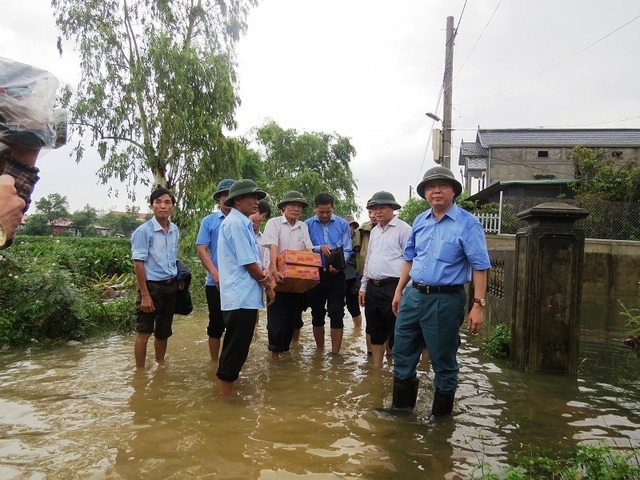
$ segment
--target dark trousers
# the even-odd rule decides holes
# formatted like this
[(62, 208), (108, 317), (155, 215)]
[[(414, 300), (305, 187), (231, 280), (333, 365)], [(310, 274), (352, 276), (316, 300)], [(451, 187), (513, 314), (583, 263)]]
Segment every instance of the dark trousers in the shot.
[(223, 311), (223, 315), (226, 332), (220, 357), (218, 370), (216, 374), (219, 379), (224, 381), (231, 382), (235, 381), (239, 376), (240, 371), (248, 356), (249, 349), (253, 336), (258, 311), (255, 309), (236, 309), (238, 310)]
[(136, 331), (140, 333), (153, 333), (155, 337), (160, 340), (167, 340), (172, 334), (172, 324), (175, 308), (177, 293), (177, 282), (173, 281), (163, 281), (159, 282), (153, 281), (147, 281), (147, 288), (154, 305), (154, 311), (150, 312), (144, 312), (140, 309), (141, 299), (140, 291), (138, 291), (138, 297), (136, 303), (136, 314), (137, 320)]
[(294, 331), (298, 324), (305, 294), (301, 293), (278, 292), (274, 303), (267, 307), (267, 326), (269, 346), (269, 351), (281, 352), (285, 352), (289, 350)]
[(344, 305), (345, 277), (343, 271), (333, 275), (327, 271), (320, 270), (320, 283), (308, 291), (308, 299), (311, 309), (313, 326), (325, 326), (325, 315), (328, 314), (330, 321), (330, 327), (333, 329), (340, 329), (344, 327), (343, 321), (344, 315)]
[(214, 286), (206, 286), (205, 290), (209, 313), (209, 324), (207, 328), (207, 333), (209, 337), (220, 339), (224, 332), (225, 327), (222, 312), (220, 294), (218, 287)]
[(371, 343), (375, 345), (382, 345), (388, 339), (390, 348), (393, 348), (394, 338), (394, 332), (396, 317), (393, 313), (392, 308), (392, 302), (398, 281), (377, 286), (371, 281), (366, 285), (365, 309), (366, 331), (371, 337)]

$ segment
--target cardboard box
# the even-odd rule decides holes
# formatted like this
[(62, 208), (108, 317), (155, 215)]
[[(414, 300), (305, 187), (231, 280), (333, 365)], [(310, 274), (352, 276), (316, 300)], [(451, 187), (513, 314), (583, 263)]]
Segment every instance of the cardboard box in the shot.
[(302, 293), (315, 286), (319, 281), (319, 270), (317, 266), (299, 265), (285, 264), (277, 270), (284, 276), (285, 283), (276, 285), (275, 290), (277, 292)]
[(308, 251), (285, 250), (278, 255), (276, 265), (279, 270), (284, 264), (291, 265), (301, 265), (318, 267), (322, 266), (322, 260), (320, 254), (315, 253)]

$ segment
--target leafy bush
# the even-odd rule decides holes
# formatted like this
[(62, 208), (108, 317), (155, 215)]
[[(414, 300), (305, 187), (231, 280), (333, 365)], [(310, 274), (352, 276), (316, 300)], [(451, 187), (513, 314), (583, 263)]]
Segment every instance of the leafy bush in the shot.
[(497, 324), (481, 343), (480, 350), (484, 353), (494, 358), (508, 358), (510, 353), (511, 330), (509, 325), (505, 324)]
[(482, 468), (481, 475), (472, 477), (482, 480), (492, 480), (504, 477), (508, 480), (542, 479), (575, 480), (628, 480), (640, 478), (640, 459), (635, 451), (614, 450), (608, 445), (602, 444), (600, 445), (586, 445), (579, 447), (577, 451), (571, 458), (558, 460), (550, 458), (546, 455), (516, 454), (515, 458), (517, 465), (508, 468), (505, 476), (499, 477), (488, 468)]
[[(2, 304), (0, 315), (0, 343), (14, 345), (23, 344), (32, 340), (43, 341), (64, 341), (72, 339), (82, 339), (101, 332), (130, 329), (134, 321), (135, 293), (135, 281), (129, 255), (129, 244), (127, 240), (115, 239), (83, 239), (75, 238), (21, 237), (17, 243), (0, 254), (0, 297)], [(111, 294), (105, 297), (105, 283), (108, 289)]]

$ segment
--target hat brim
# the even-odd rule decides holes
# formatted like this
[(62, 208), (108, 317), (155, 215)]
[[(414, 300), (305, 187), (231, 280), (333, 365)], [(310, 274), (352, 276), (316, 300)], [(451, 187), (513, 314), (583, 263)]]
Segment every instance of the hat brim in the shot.
[(436, 177), (434, 178), (430, 178), (422, 181), (416, 186), (416, 191), (420, 197), (426, 200), (424, 192), (426, 183), (432, 180), (444, 180), (450, 183), (454, 190), (454, 198), (459, 196), (462, 191), (462, 187), (461, 183), (456, 180), (450, 178), (444, 177)]
[(257, 194), (259, 200), (265, 198), (267, 194), (258, 187), (248, 187), (229, 194), (229, 195), (225, 201), (224, 204), (229, 207), (233, 207), (234, 203), (234, 199), (241, 196), (251, 194)]
[(308, 206), (308, 202), (306, 200), (302, 199), (290, 199), (292, 200), (281, 201), (277, 206), (278, 209), (281, 209), (288, 204), (293, 203), (298, 203), (303, 205), (303, 208), (306, 208)]
[(401, 205), (396, 202), (387, 201), (385, 202), (379, 202), (374, 200), (367, 203), (366, 207), (367, 209), (371, 209), (377, 206), (389, 206), (393, 208), (395, 210), (402, 209)]

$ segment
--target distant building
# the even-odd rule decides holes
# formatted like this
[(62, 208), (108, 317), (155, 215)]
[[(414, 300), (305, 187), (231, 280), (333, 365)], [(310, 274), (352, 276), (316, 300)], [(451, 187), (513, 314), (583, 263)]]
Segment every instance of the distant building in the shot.
[(595, 149), (606, 149), (612, 157), (632, 158), (640, 155), (640, 129), (478, 129), (474, 142), (461, 142), (459, 164), (462, 168), (464, 186), (468, 193), (481, 192), (486, 189), (501, 190), (500, 186), (527, 192), (541, 188), (550, 198), (567, 192), (567, 183), (575, 178), (573, 162), (567, 159), (567, 154), (575, 147), (579, 145)]

